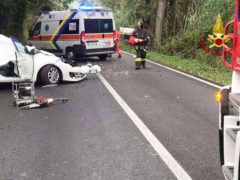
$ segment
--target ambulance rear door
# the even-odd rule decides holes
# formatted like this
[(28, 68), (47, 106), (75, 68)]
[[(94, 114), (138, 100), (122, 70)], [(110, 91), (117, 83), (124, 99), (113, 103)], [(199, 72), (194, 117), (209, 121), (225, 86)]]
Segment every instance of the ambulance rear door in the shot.
[(100, 39), (100, 44), (101, 48), (110, 48), (114, 47), (113, 32), (114, 28), (113, 27), (113, 19), (99, 19), (99, 24), (100, 32), (102, 35), (102, 39)]
[(113, 33), (115, 27), (114, 26), (114, 21), (111, 15), (106, 12), (102, 11), (94, 11), (87, 13), (87, 14), (84, 19), (84, 29), (85, 35), (86, 49), (89, 50), (95, 50), (101, 53), (105, 53), (103, 52), (108, 50), (113, 48), (114, 46)]

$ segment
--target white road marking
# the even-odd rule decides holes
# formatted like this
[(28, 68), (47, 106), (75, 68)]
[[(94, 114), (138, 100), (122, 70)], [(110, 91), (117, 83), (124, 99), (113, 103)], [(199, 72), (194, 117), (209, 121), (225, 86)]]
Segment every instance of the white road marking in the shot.
[(126, 113), (137, 127), (147, 140), (152, 146), (161, 158), (166, 164), (176, 177), (181, 180), (190, 180), (192, 179), (187, 173), (178, 163), (168, 151), (155, 136), (146, 126), (143, 122), (128, 105), (120, 96), (101, 74), (98, 74), (98, 76), (101, 81), (112, 95)]
[[(218, 85), (204, 80), (193, 76), (188, 74), (172, 68), (166, 66), (155, 62), (147, 59), (146, 58), (147, 62), (149, 62), (156, 65), (164, 68), (177, 73), (188, 77), (203, 83), (219, 89), (223, 87)], [(134, 54), (121, 50), (123, 52), (127, 54), (135, 56), (134, 55)]]

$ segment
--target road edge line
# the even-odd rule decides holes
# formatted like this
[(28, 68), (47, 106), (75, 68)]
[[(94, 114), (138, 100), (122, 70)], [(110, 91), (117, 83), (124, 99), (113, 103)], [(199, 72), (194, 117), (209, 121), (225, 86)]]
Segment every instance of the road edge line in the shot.
[[(153, 64), (164, 68), (177, 73), (190, 78), (198, 81), (213, 87), (220, 89), (223, 87), (218, 85), (204, 80), (191, 75), (184, 72), (182, 72), (173, 68), (166, 66), (162, 64), (160, 64), (151, 60), (147, 59), (146, 58), (147, 62), (149, 62)], [(126, 51), (120, 50), (123, 52), (130, 55), (135, 55)]]
[(128, 105), (114, 89), (108, 82), (101, 74), (97, 74), (100, 80), (108, 90), (110, 93), (122, 108), (143, 135), (146, 139), (151, 145), (153, 147), (160, 157), (178, 179), (190, 180), (192, 179), (188, 174), (178, 163), (163, 145), (147, 127), (143, 122), (137, 115)]

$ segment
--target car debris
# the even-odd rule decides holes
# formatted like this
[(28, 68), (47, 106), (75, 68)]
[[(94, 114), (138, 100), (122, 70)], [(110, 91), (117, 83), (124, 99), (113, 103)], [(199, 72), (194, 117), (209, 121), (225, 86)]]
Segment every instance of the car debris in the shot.
[(55, 87), (59, 86), (56, 84), (49, 84), (51, 85), (46, 85), (40, 87), (42, 88), (46, 88)]

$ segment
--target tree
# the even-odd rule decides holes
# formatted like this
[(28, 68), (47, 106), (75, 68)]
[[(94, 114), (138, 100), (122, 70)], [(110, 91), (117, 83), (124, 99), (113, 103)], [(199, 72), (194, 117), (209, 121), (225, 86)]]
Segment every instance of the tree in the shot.
[(6, 36), (12, 35), (20, 39), (23, 39), (23, 35), (24, 31), (28, 26), (32, 26), (36, 19), (35, 17), (37, 17), (41, 12), (53, 10), (60, 10), (68, 8), (68, 6), (72, 0), (0, 0), (0, 34), (8, 35)]
[(158, 0), (158, 6), (156, 14), (156, 22), (155, 31), (156, 45), (160, 45), (162, 36), (163, 22), (165, 10), (166, 4), (166, 0)]

